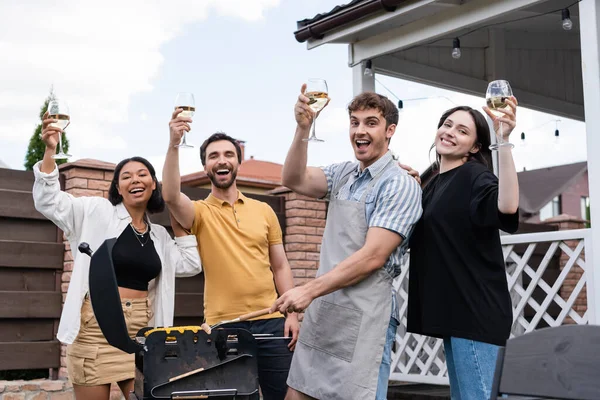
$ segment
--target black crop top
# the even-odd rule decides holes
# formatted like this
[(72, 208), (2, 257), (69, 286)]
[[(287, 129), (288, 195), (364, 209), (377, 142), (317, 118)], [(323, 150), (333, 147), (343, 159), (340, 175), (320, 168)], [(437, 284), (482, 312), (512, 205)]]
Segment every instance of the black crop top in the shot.
[(150, 229), (143, 235), (136, 234), (130, 224), (129, 224), (119, 237), (116, 242), (113, 248), (112, 255), (115, 271), (117, 283), (119, 287), (127, 288), (142, 291), (147, 291), (149, 282), (160, 274), (161, 268), (161, 262), (150, 235)]

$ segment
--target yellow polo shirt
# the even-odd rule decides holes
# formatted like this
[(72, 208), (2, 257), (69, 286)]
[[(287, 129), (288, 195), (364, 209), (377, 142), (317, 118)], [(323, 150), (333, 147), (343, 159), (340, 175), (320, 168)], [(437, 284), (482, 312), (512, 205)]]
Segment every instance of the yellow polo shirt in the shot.
[[(191, 231), (197, 238), (205, 278), (204, 307), (206, 322), (211, 325), (220, 321), (233, 319), (247, 313), (270, 307), (278, 299), (270, 263), (269, 246), (282, 243), (282, 231), (273, 209), (266, 203), (248, 198), (238, 191), (238, 198), (232, 207), (228, 202), (217, 199), (211, 194), (204, 200), (194, 201), (195, 217)], [(279, 312), (255, 319), (283, 317)]]

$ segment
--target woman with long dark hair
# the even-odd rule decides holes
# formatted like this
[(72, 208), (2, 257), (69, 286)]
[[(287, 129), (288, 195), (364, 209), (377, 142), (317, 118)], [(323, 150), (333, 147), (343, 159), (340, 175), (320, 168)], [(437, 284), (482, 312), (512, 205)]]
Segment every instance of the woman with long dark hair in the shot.
[(63, 231), (71, 246), (74, 260), (73, 270), (59, 325), (57, 338), (67, 345), (67, 369), (77, 400), (109, 400), (110, 383), (116, 382), (127, 399), (133, 388), (134, 368), (134, 356), (111, 346), (104, 337), (94, 316), (88, 292), (90, 257), (75, 252), (80, 242), (87, 242), (94, 251), (108, 238), (117, 238), (112, 254), (120, 297), (129, 335), (134, 336), (139, 329), (148, 326), (169, 326), (173, 325), (175, 276), (190, 276), (200, 273), (201, 267), (195, 236), (187, 234), (171, 220), (177, 238), (173, 241), (165, 227), (150, 223), (149, 214), (164, 211), (164, 203), (153, 166), (144, 158), (134, 157), (123, 160), (116, 166), (107, 199), (100, 197), (75, 197), (60, 190), (58, 169), (52, 157), (56, 150), (59, 128), (49, 125), (57, 120), (48, 119), (47, 112), (44, 117), (42, 135), (46, 148), (43, 159), (34, 166), (35, 180), (33, 194), (36, 209), (53, 222)]
[[(453, 400), (479, 400), (489, 398), (494, 372), (498, 347), (504, 345), (509, 336), (512, 324), (512, 309), (507, 282), (499, 230), (512, 233), (517, 230), (519, 193), (517, 177), (510, 147), (501, 147), (498, 152), (499, 166), (499, 178), (494, 175), (491, 168), (490, 134), (488, 124), (482, 113), (469, 107), (461, 106), (446, 111), (440, 118), (434, 144), (437, 160), (429, 171), (429, 177), (424, 179), (423, 200), (423, 216), (416, 226), (410, 241), (411, 252), (409, 282), (408, 331), (443, 339)], [(495, 130), (502, 123), (506, 142), (516, 123), (517, 98), (511, 97), (500, 118), (484, 107), (484, 111), (493, 118)]]

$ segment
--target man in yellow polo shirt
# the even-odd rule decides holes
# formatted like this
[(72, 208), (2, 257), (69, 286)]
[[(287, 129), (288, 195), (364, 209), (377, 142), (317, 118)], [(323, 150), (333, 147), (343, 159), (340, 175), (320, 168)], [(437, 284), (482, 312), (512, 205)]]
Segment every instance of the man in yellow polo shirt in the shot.
[[(206, 321), (209, 325), (225, 320), (230, 320), (247, 313), (270, 307), (280, 294), (293, 288), (293, 277), (283, 246), (281, 229), (275, 213), (268, 204), (244, 196), (236, 187), (236, 177), (241, 158), (241, 150), (237, 141), (224, 133), (217, 133), (208, 138), (201, 147), (201, 160), (205, 170), (211, 181), (211, 193), (206, 199), (193, 202), (180, 191), (179, 154), (176, 145), (180, 143), (183, 131), (188, 131), (191, 118), (177, 117), (181, 110), (176, 110), (170, 123), (170, 141), (163, 171), (163, 195), (171, 213), (183, 227), (197, 236), (205, 278), (204, 308)], [(299, 329), (297, 314), (291, 313), (285, 317), (277, 312), (250, 321), (226, 325), (246, 329), (255, 334), (272, 334), (278, 337), (291, 335), (292, 339), (289, 345), (283, 340), (259, 341), (258, 358), (259, 382), (264, 400), (283, 400), (287, 390), (286, 381)]]

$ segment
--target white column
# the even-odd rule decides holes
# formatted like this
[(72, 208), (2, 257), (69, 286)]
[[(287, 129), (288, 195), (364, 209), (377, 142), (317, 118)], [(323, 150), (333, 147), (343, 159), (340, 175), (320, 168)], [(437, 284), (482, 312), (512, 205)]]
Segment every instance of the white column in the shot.
[[(364, 76), (365, 66), (365, 62), (362, 62), (352, 67), (353, 83), (353, 96), (356, 96), (361, 93), (369, 91), (374, 92), (375, 90), (375, 76)], [(371, 67), (374, 69), (374, 66)]]
[(600, 4), (595, 0), (582, 0), (579, 4), (579, 12), (582, 62), (584, 97), (584, 105), (587, 139), (587, 158), (592, 230), (591, 240), (586, 245), (586, 264), (589, 268), (593, 268), (593, 281), (591, 287), (588, 283), (588, 305), (590, 312), (590, 323), (600, 325), (600, 263), (591, 258), (595, 256), (600, 261), (600, 160), (598, 156), (600, 152), (600, 51), (599, 43), (600, 39)]

